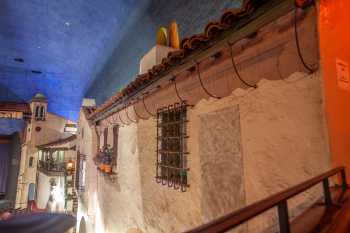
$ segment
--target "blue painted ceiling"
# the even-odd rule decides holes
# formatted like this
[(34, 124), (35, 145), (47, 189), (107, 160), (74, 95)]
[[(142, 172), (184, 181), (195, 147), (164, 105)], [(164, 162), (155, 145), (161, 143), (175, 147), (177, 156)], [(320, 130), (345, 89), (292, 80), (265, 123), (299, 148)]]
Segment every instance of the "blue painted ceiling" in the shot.
[[(177, 20), (180, 27), (182, 36), (187, 36), (202, 30), (208, 20), (218, 17), (225, 8), (235, 6), (241, 1), (219, 0), (178, 0), (174, 1), (160, 0), (0, 0), (0, 101), (29, 101), (37, 92), (41, 92), (47, 96), (49, 101), (49, 111), (73, 120), (77, 119), (81, 101), (84, 96), (96, 98), (100, 103), (110, 96), (133, 78), (137, 72), (140, 57), (153, 46), (156, 32), (160, 25), (168, 25), (171, 20)], [(23, 63), (14, 61), (15, 58), (23, 58)], [(32, 73), (33, 69), (42, 73)]]

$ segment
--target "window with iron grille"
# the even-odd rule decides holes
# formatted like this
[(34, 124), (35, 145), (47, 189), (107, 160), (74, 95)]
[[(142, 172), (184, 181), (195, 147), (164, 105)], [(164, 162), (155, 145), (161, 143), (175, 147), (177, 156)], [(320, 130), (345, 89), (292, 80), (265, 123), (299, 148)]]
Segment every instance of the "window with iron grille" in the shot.
[(187, 167), (187, 148), (186, 144), (187, 136), (186, 131), (187, 117), (186, 119), (187, 111), (187, 105), (184, 103), (177, 103), (164, 108), (158, 109), (157, 114), (157, 151), (156, 174), (156, 181), (162, 184), (175, 189), (179, 189), (184, 192), (188, 188), (187, 177), (188, 170)]

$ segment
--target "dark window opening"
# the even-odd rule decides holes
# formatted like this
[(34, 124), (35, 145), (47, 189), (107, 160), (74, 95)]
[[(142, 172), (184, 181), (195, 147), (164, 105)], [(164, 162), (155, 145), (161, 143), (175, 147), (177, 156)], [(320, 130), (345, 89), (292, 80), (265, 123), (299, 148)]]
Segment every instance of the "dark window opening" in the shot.
[(40, 111), (40, 115), (41, 119), (43, 119), (44, 121), (45, 117), (45, 110), (44, 106), (41, 106)]
[(113, 127), (113, 145), (112, 162), (112, 167), (116, 169), (117, 165), (118, 153), (118, 142), (119, 130), (119, 126), (117, 125)]
[(186, 130), (187, 118), (186, 119), (187, 111), (187, 106), (185, 103), (179, 104), (177, 103), (166, 108), (159, 109), (157, 112), (157, 147), (156, 180), (157, 182), (175, 189), (179, 189), (184, 192), (188, 188), (187, 179), (187, 175), (188, 171), (187, 166), (187, 148), (186, 144), (187, 138)]
[(34, 159), (34, 157), (30, 157), (29, 160), (29, 167), (33, 167)]
[(39, 121), (41, 120), (45, 120), (45, 107), (43, 106), (36, 106), (35, 111), (35, 119)]
[(35, 117), (36, 119), (39, 118), (39, 111), (40, 107), (38, 106), (36, 106), (35, 113)]
[(104, 130), (103, 135), (103, 141), (104, 139), (103, 144), (103, 150), (107, 149), (108, 141), (108, 128), (107, 126)]

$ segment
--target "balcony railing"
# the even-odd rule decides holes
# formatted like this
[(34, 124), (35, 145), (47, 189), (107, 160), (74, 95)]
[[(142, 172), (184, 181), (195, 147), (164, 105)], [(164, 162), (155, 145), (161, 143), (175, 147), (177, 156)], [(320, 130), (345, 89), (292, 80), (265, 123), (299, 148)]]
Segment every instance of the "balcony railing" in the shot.
[(53, 174), (58, 173), (60, 176), (60, 174), (65, 172), (65, 162), (59, 162), (47, 160), (39, 160), (38, 163), (38, 169), (44, 172), (47, 172)]

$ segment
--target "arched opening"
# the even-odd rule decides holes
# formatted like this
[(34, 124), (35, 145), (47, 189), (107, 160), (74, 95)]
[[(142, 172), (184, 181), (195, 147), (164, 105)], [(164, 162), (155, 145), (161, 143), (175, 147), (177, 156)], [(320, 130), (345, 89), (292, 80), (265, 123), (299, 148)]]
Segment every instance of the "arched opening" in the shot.
[(86, 229), (86, 222), (84, 218), (85, 217), (82, 217), (79, 225), (79, 233), (86, 233), (87, 232)]
[(40, 106), (36, 106), (35, 111), (35, 117), (36, 119), (40, 117), (39, 116)]
[(28, 189), (28, 201), (34, 201), (35, 199), (35, 185), (34, 183), (30, 183)]
[(41, 106), (40, 113), (40, 117), (43, 119), (45, 119), (45, 110), (44, 106)]

